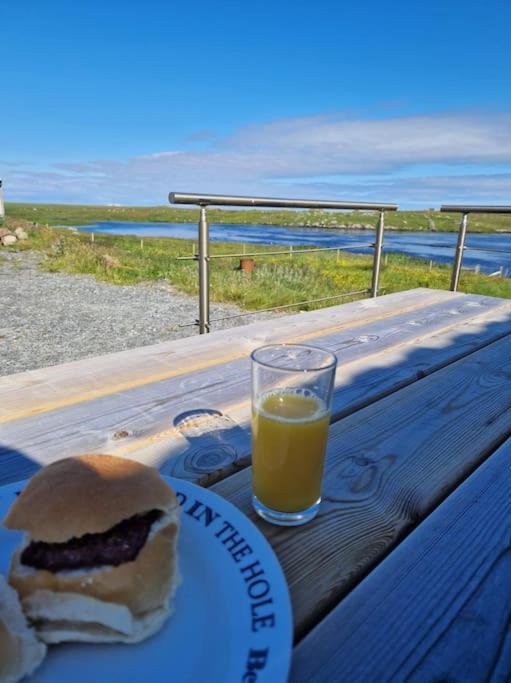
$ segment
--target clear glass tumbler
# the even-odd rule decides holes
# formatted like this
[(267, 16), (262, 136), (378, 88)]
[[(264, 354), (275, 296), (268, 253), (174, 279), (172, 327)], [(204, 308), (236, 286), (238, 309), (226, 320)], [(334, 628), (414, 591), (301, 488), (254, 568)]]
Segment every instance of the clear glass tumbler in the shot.
[(253, 477), (253, 506), (258, 514), (271, 523), (287, 526), (305, 524), (317, 514), (321, 498), (321, 485), (331, 410), (332, 396), (337, 360), (335, 355), (316, 347), (298, 344), (281, 344), (260, 347), (252, 353), (252, 453)]

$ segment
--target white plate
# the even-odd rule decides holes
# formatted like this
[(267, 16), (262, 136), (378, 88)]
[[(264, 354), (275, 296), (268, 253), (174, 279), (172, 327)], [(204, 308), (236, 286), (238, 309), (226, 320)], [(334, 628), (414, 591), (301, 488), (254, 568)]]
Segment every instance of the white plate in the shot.
[[(268, 542), (246, 516), (224, 499), (210, 491), (181, 480), (165, 477), (177, 492), (182, 506), (182, 524), (179, 542), (180, 571), (184, 579), (177, 592), (174, 614), (159, 633), (145, 642), (134, 645), (114, 645), (64, 644), (51, 647), (44, 663), (30, 679), (30, 683), (155, 683), (172, 681), (178, 683), (257, 683), (286, 681), (289, 666), (292, 640), (292, 619), (287, 585), (279, 564)], [(12, 550), (19, 542), (21, 534), (0, 528), (0, 572), (6, 575)], [(24, 481), (0, 488), (0, 520), (4, 517), (17, 492), (23, 487)], [(232, 555), (246, 547), (237, 557)]]

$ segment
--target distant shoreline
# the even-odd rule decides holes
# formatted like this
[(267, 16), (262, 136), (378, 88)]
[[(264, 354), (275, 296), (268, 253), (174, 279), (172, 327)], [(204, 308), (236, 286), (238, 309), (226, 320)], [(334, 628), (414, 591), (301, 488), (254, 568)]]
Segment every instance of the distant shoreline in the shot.
[[(6, 203), (6, 216), (16, 219), (28, 220), (34, 223), (53, 226), (82, 226), (93, 223), (111, 221), (141, 223), (198, 223), (198, 209), (175, 208), (171, 206), (149, 207), (133, 207), (49, 204)], [(235, 225), (254, 224), (279, 227), (358, 230), (372, 230), (376, 225), (377, 213), (364, 211), (343, 213), (322, 211), (266, 210), (226, 210), (210, 208), (208, 214), (210, 223), (219, 223)], [(386, 212), (386, 231), (433, 232), (458, 232), (460, 218), (459, 214), (447, 214), (433, 210)], [(511, 233), (511, 216), (492, 214), (488, 215), (476, 214), (469, 217), (469, 232), (474, 233)]]

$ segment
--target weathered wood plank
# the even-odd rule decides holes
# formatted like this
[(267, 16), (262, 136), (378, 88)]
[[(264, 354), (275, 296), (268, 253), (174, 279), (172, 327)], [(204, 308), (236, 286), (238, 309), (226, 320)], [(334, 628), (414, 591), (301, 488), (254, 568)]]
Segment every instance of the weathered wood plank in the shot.
[[(24, 451), (34, 462), (47, 462), (60, 457), (93, 450), (121, 454), (159, 466), (168, 473), (206, 484), (248, 464), (250, 453), (249, 414), (249, 361), (247, 357), (226, 364), (88, 402), (0, 425), (0, 442), (4, 447)], [(334, 400), (335, 420), (483, 345), (508, 332), (511, 327), (511, 302), (483, 297), (464, 296), (455, 300), (439, 303), (362, 326), (321, 337), (318, 343), (338, 354), (340, 363)], [(20, 477), (11, 458), (8, 468), (0, 470), (0, 481), (12, 481)], [(27, 463), (19, 462), (25, 477)], [(192, 420), (189, 413), (199, 413), (199, 419)]]
[(291, 680), (296, 683), (343, 681), (491, 681), (511, 681), (511, 559), (510, 548), (511, 526), (511, 442), (508, 441), (478, 469), (323, 621), (295, 648)]
[(250, 505), (251, 473), (250, 467), (213, 486), (214, 490), (227, 498), (252, 518), (270, 541), (282, 564), (291, 593), (297, 635), (301, 636), (331, 609), (347, 591), (407, 533), (418, 523), (511, 433), (511, 335), (502, 339), (375, 403), (339, 421), (331, 427), (325, 472), (323, 504), (317, 519), (304, 528), (278, 529), (256, 519)]
[(0, 378), (0, 423), (71, 405), (187, 374), (246, 356), (259, 345), (281, 341), (306, 340), (337, 330), (383, 318), (441, 301), (455, 301), (464, 295), (437, 290), (417, 289), (373, 299), (368, 299), (303, 314), (296, 314), (274, 321), (264, 321), (229, 330), (216, 332), (206, 337), (193, 337), (78, 361)]

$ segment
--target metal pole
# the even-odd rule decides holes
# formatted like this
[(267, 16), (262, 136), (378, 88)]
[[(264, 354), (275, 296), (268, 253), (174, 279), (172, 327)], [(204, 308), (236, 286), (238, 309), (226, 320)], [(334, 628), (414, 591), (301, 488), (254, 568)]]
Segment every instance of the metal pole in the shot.
[(383, 245), (384, 225), (384, 211), (380, 211), (378, 222), (376, 228), (376, 241), (374, 247), (373, 270), (372, 274), (371, 297), (378, 297), (379, 280), (381, 261), (381, 257)]
[(175, 204), (193, 204), (201, 206), (242, 206), (276, 208), (308, 208), (331, 209), (361, 209), (378, 211), (389, 210), (393, 211), (398, 209), (397, 204), (377, 203), (312, 200), (306, 200), (260, 197), (235, 196), (231, 195), (203, 195), (195, 193), (170, 192), (169, 197), (169, 202)]
[(511, 214), (511, 205), (505, 206), (499, 206), (465, 205), (443, 205), (439, 208), (441, 212), (459, 213), (478, 213), (487, 214), (491, 213), (506, 214)]
[(209, 309), (209, 228), (207, 220), (206, 207), (201, 205), (200, 209), (199, 230), (198, 259), (199, 277), (199, 333), (204, 334), (210, 332), (209, 316), (210, 318)]
[(459, 228), (456, 248), (451, 279), (450, 290), (453, 291), (457, 291), (459, 283), (461, 269), (463, 257), (464, 247), (467, 225), (468, 215), (467, 213), (463, 213)]

